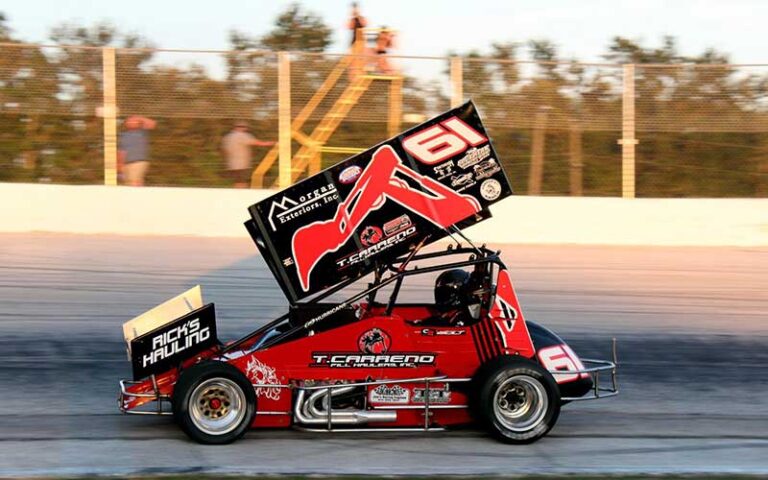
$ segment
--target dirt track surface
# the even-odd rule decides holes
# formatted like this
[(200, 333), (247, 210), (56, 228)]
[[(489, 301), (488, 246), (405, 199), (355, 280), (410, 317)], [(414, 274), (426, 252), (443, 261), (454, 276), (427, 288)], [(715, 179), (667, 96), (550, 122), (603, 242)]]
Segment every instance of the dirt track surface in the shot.
[[(116, 411), (117, 380), (130, 375), (119, 328), (124, 321), (198, 283), (203, 285), (205, 299), (216, 303), (221, 339), (234, 339), (284, 311), (285, 302), (266, 267), (247, 240), (185, 238), (0, 234), (0, 476), (195, 472), (411, 474), (488, 474), (590, 472), (735, 472), (768, 474), (768, 374), (768, 249), (503, 246), (503, 257), (511, 270), (526, 316), (560, 332), (582, 356), (607, 356), (611, 336), (619, 339), (622, 395), (616, 399), (566, 406), (555, 429), (543, 440), (530, 446), (512, 447), (496, 443), (477, 430), (462, 430), (438, 434), (310, 434), (293, 431), (253, 431), (235, 445), (209, 448), (192, 443), (166, 418), (120, 416)], [(431, 295), (431, 285), (413, 285), (409, 296)]]

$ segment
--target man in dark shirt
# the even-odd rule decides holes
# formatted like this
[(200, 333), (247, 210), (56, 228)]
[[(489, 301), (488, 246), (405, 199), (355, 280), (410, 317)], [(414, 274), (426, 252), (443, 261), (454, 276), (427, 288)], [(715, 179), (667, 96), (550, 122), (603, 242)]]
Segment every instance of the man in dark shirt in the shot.
[(353, 2), (351, 6), (351, 12), (348, 27), (352, 34), (351, 45), (350, 51), (353, 56), (350, 66), (349, 71), (350, 80), (354, 80), (365, 71), (366, 58), (362, 56), (366, 54), (366, 43), (364, 33), (364, 29), (367, 25), (367, 19), (360, 14), (357, 2)]
[(145, 177), (149, 166), (149, 136), (148, 131), (154, 129), (156, 125), (155, 121), (146, 117), (140, 116), (130, 116), (124, 122), (125, 131), (120, 135), (118, 153), (118, 159), (122, 167), (123, 177), (126, 184), (132, 186), (143, 186)]
[(351, 6), (351, 12), (350, 19), (348, 23), (348, 28), (352, 31), (351, 46), (354, 47), (356, 43), (361, 42), (364, 44), (363, 30), (367, 24), (367, 20), (360, 14), (359, 7), (357, 2), (353, 2)]

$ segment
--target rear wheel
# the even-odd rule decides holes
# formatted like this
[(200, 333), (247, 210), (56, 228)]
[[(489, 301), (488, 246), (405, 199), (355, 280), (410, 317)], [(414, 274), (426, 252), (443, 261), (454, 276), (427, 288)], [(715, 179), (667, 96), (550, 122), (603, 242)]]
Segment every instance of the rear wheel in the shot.
[(536, 363), (526, 359), (514, 357), (501, 357), (485, 366), (478, 376), (479, 390), (477, 408), (480, 419), (493, 436), (506, 443), (531, 443), (544, 436), (556, 423), (560, 410), (560, 397), (558, 387), (552, 375)]
[(247, 430), (254, 416), (256, 399), (254, 389), (246, 377), (236, 368), (228, 364), (220, 362), (209, 362), (196, 365), (183, 372), (174, 389), (173, 400), (174, 417), (184, 432), (195, 441), (206, 444), (226, 444), (240, 438)]

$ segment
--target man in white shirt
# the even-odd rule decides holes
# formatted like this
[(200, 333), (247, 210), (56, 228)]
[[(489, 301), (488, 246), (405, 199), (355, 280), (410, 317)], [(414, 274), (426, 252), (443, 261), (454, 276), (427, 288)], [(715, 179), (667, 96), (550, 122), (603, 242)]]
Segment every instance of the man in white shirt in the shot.
[(223, 137), (222, 144), (222, 150), (226, 159), (227, 167), (226, 174), (233, 182), (235, 188), (247, 188), (252, 170), (251, 146), (273, 146), (276, 142), (260, 141), (249, 132), (249, 125), (245, 122), (237, 122), (233, 130)]

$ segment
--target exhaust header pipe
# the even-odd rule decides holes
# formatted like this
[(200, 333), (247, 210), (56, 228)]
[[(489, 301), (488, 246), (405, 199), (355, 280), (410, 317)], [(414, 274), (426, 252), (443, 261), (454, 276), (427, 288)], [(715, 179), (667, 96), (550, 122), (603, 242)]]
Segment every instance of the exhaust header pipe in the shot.
[[(328, 425), (328, 410), (331, 406), (327, 404), (328, 391), (324, 390), (318, 390), (308, 395), (306, 390), (299, 390), (294, 409), (294, 415), (296, 423), (307, 425)], [(330, 415), (331, 425), (358, 425), (370, 423), (377, 423), (394, 422), (397, 418), (397, 411), (384, 411), (350, 410), (336, 411), (331, 410)], [(331, 397), (351, 392), (356, 387), (351, 386), (347, 387), (336, 387), (331, 390)]]

